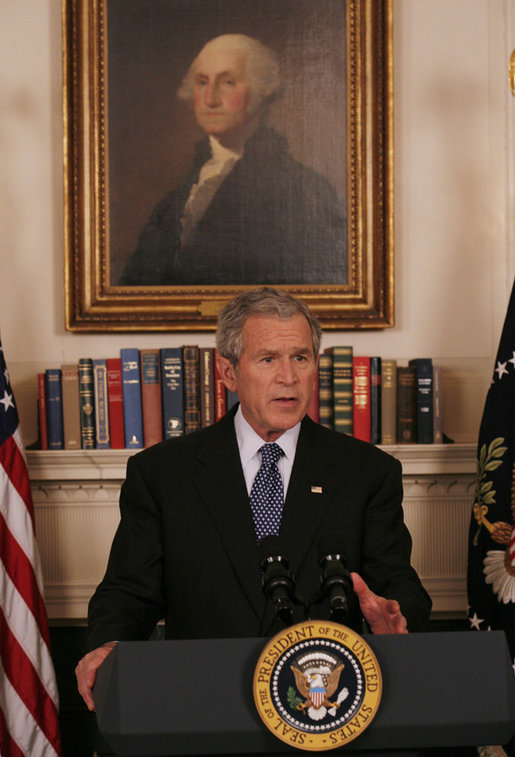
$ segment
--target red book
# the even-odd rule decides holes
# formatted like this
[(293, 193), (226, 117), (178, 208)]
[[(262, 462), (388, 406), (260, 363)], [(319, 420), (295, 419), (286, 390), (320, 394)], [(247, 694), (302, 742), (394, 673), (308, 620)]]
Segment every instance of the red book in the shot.
[(122, 384), (121, 371), (121, 358), (109, 358), (107, 362), (108, 390), (108, 400), (110, 429), (111, 449), (123, 449), (125, 446)]
[(319, 423), (319, 384), (318, 369), (316, 372), (312, 395), (306, 413), (314, 422)]
[(217, 354), (215, 349), (214, 371), (215, 379), (215, 422), (217, 422), (226, 414), (226, 392), (225, 385), (222, 380), (217, 366), (216, 355)]
[(353, 361), (353, 393), (354, 437), (369, 442), (371, 441), (371, 382), (370, 359), (369, 357), (354, 356)]
[(140, 354), (141, 386), (144, 439), (144, 446), (149, 447), (163, 440), (162, 413), (161, 378), (159, 349), (141, 349)]
[(48, 443), (47, 420), (46, 405), (45, 382), (45, 373), (37, 373), (38, 383), (38, 407), (39, 427), (39, 431), (41, 450), (48, 450)]

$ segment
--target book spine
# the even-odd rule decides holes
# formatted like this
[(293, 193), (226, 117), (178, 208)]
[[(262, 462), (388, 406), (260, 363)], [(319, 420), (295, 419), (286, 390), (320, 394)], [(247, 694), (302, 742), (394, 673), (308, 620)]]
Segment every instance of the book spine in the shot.
[(161, 366), (162, 404), (164, 438), (167, 439), (182, 436), (184, 432), (184, 379), (182, 353), (182, 348), (164, 348), (160, 350)]
[(199, 348), (194, 345), (183, 346), (184, 384), (184, 412), (185, 434), (193, 433), (201, 428), (200, 397)]
[(48, 450), (48, 437), (47, 414), (45, 387), (45, 372), (37, 373), (38, 385), (38, 418), (39, 430), (40, 450)]
[(326, 428), (333, 429), (333, 359), (331, 354), (323, 353), (319, 358), (318, 378), (319, 400), (319, 423)]
[(215, 421), (218, 422), (226, 413), (226, 389), (218, 369), (216, 358), (216, 348), (215, 351), (215, 368), (214, 366), (215, 374)]
[(97, 449), (110, 449), (110, 437), (108, 407), (108, 394), (107, 361), (104, 359), (95, 359), (93, 362), (93, 375), (95, 410), (95, 440)]
[(396, 397), (397, 393), (397, 361), (392, 359), (384, 360), (383, 358), (381, 368), (381, 443), (384, 445), (395, 445), (397, 437), (396, 426), (397, 401)]
[(370, 357), (371, 388), (371, 394), (370, 409), (371, 419), (370, 423), (371, 427), (371, 438), (370, 440), (372, 444), (381, 444), (381, 394), (382, 372), (382, 361), (380, 357)]
[(45, 386), (47, 417), (47, 428), (48, 450), (62, 450), (64, 446), (63, 414), (62, 401), (62, 375), (60, 369), (47, 369), (45, 372)]
[(129, 449), (139, 449), (143, 447), (143, 426), (141, 396), (140, 365), (138, 348), (122, 348), (120, 353), (122, 372), (122, 383), (124, 415), (125, 447)]
[(370, 357), (356, 356), (353, 359), (353, 414), (354, 436), (364, 441), (370, 442), (371, 436), (371, 384)]
[(353, 434), (353, 350), (352, 346), (332, 347), (333, 365), (333, 418), (334, 430), (351, 435)]
[(95, 449), (95, 426), (94, 403), (93, 364), (91, 358), (81, 358), (78, 365), (79, 387), (80, 420), (81, 428), (81, 445), (82, 449)]
[(214, 367), (214, 348), (205, 347), (200, 349), (199, 353), (200, 367), (200, 389), (201, 411), (201, 427), (211, 426), (215, 421), (215, 390)]
[(108, 400), (109, 420), (111, 444), (111, 449), (123, 449), (125, 445), (125, 441), (123, 411), (123, 396), (121, 372), (121, 362), (120, 358), (108, 358), (106, 362), (107, 366), (108, 394)]
[(409, 365), (415, 368), (416, 374), (416, 398), (417, 420), (417, 443), (422, 444), (429, 444), (433, 443), (433, 374), (432, 359), (428, 358), (421, 358), (410, 360)]
[(62, 369), (63, 418), (64, 436), (64, 449), (81, 449), (81, 444), (80, 410), (79, 401), (79, 389), (78, 364), (63, 364)]
[(145, 349), (140, 351), (141, 371), (141, 384), (144, 446), (148, 447), (163, 440), (162, 407), (160, 357), (158, 349)]
[(306, 413), (315, 423), (319, 423), (320, 418), (319, 409), (319, 380), (318, 371), (316, 371), (314, 383), (310, 401), (308, 405)]
[(397, 366), (397, 443), (401, 444), (406, 443), (416, 443), (416, 372), (414, 367), (406, 366)]
[(443, 444), (443, 432), (442, 411), (441, 407), (442, 399), (441, 393), (442, 383), (442, 370), (440, 366), (434, 366), (433, 369), (433, 440), (435, 444)]

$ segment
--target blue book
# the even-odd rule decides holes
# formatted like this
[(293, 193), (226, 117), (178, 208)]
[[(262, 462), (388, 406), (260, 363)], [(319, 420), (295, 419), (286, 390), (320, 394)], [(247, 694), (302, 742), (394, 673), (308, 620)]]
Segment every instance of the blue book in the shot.
[(164, 348), (160, 349), (161, 367), (163, 432), (164, 440), (184, 435), (184, 375), (182, 355), (182, 347), (176, 348)]
[(122, 348), (120, 352), (121, 362), (124, 415), (125, 447), (129, 449), (138, 449), (143, 448), (143, 423), (141, 394), (140, 361), (139, 350), (135, 348)]
[(415, 384), (416, 382), (416, 412), (417, 416), (416, 433), (416, 439), (417, 443), (430, 444), (434, 442), (434, 418), (433, 414), (434, 396), (433, 373), (432, 358), (423, 358), (410, 360), (408, 365), (415, 367), (416, 373)]
[(108, 405), (107, 361), (104, 359), (93, 359), (93, 366), (94, 401), (95, 409), (95, 437), (97, 449), (111, 449), (110, 439)]
[(64, 449), (63, 403), (62, 402), (62, 373), (60, 369), (47, 369), (45, 372), (45, 387), (46, 403), (48, 438), (48, 450), (59, 450)]

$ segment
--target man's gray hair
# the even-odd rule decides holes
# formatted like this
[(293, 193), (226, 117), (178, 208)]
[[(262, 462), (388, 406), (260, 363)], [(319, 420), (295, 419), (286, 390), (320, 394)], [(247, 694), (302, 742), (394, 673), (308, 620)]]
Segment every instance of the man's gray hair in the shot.
[(189, 101), (193, 99), (194, 79), (198, 59), (206, 48), (235, 49), (246, 53), (247, 67), (248, 74), (253, 83), (255, 92), (259, 101), (271, 98), (278, 93), (281, 85), (278, 60), (275, 53), (256, 39), (240, 34), (225, 34), (211, 40), (205, 45), (192, 63), (177, 92), (178, 97)]
[(286, 292), (269, 287), (261, 287), (240, 294), (226, 304), (219, 315), (216, 336), (216, 345), (219, 354), (230, 361), (233, 366), (237, 365), (244, 349), (243, 336), (244, 326), (249, 316), (276, 317), (282, 320), (286, 320), (300, 314), (306, 318), (311, 329), (314, 357), (318, 355), (321, 339), (321, 328), (318, 321), (305, 303)]

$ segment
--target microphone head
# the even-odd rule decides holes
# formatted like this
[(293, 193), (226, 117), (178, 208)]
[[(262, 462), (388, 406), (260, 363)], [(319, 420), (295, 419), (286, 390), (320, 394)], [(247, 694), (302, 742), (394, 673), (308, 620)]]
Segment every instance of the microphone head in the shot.
[(318, 550), (319, 564), (323, 565), (328, 559), (336, 560), (340, 560), (346, 568), (347, 563), (341, 537), (328, 535), (321, 538), (318, 545)]
[(268, 535), (261, 540), (258, 545), (259, 560), (259, 564), (262, 570), (269, 562), (284, 562), (287, 569), (288, 567), (288, 561), (285, 555), (283, 540), (277, 535)]

